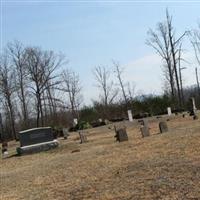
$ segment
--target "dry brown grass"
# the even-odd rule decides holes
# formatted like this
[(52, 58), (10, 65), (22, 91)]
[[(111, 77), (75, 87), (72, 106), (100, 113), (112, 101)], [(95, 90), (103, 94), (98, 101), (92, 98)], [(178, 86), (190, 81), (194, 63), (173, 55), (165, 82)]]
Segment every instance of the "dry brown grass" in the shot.
[[(37, 154), (11, 158), (0, 160), (1, 173), (0, 176), (1, 180), (0, 187), (2, 200), (71, 200), (92, 199), (111, 200), (154, 199), (163, 199), (167, 200), (176, 199), (200, 199), (200, 120), (194, 121), (190, 118), (182, 118), (178, 117), (170, 120), (168, 124), (171, 130), (167, 133), (157, 135), (158, 131), (158, 123), (155, 119), (150, 123), (151, 131), (151, 136), (146, 138), (142, 138), (137, 124), (126, 123), (129, 140), (128, 142), (119, 143), (115, 142), (114, 135), (114, 131), (104, 127), (89, 130), (87, 134), (89, 142), (84, 144), (79, 144), (76, 133), (67, 140), (60, 140), (60, 147), (51, 151)], [(11, 143), (10, 148), (13, 153), (17, 144)], [(79, 149), (80, 152), (70, 153), (73, 151)]]

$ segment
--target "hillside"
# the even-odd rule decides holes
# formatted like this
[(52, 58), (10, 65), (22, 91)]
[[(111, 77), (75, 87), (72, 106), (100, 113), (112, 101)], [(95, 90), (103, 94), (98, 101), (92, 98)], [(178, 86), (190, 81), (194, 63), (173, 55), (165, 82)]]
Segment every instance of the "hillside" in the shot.
[[(151, 121), (150, 126), (151, 137), (141, 138), (139, 126), (136, 122), (134, 123), (125, 122), (129, 138), (129, 142), (115, 143), (114, 132), (106, 126), (88, 130), (87, 137), (89, 142), (84, 144), (79, 144), (78, 133), (73, 133), (68, 140), (59, 139), (60, 143), (60, 147), (50, 151), (37, 154), (18, 157), (14, 156), (7, 159), (0, 159), (1, 175), (0, 191), (2, 200), (70, 200), (91, 199), (112, 200), (153, 199), (163, 199), (167, 200), (178, 199), (200, 199), (200, 120), (193, 121), (191, 117), (182, 118), (181, 116), (172, 119), (167, 123), (170, 129), (169, 133), (159, 134), (157, 119)], [(10, 143), (10, 154), (14, 153), (17, 143)], [(75, 150), (80, 150), (80, 152), (71, 152)]]

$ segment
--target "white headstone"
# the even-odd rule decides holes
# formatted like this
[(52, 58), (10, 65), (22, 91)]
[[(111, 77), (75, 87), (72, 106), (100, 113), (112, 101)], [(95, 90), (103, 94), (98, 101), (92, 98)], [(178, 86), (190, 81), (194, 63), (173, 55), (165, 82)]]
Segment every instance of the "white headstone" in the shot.
[(6, 151), (2, 154), (4, 155), (8, 155), (8, 151)]
[(128, 117), (130, 122), (134, 121), (133, 120), (132, 114), (131, 110), (128, 110)]
[(168, 116), (171, 116), (172, 112), (171, 111), (171, 107), (169, 107), (167, 108)]
[(75, 127), (78, 123), (78, 119), (76, 118), (74, 118), (73, 122), (74, 120), (74, 125)]
[(195, 98), (193, 97), (191, 98), (193, 107), (193, 111), (196, 112), (197, 109), (195, 103)]
[(3, 159), (8, 157), (8, 153), (9, 155), (8, 151), (6, 151), (2, 153), (2, 157)]

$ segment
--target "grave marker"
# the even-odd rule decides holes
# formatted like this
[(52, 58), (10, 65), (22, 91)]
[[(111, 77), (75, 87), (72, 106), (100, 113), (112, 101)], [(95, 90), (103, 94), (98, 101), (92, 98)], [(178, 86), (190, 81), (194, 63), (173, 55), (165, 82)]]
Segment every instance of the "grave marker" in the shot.
[(168, 132), (168, 127), (166, 122), (164, 121), (160, 122), (159, 125), (160, 133)]
[(79, 133), (80, 139), (81, 141), (80, 142), (81, 144), (84, 143), (88, 142), (87, 138), (84, 132), (80, 130)]
[(68, 130), (68, 128), (63, 128), (63, 135), (64, 139), (67, 139), (69, 135)]
[(128, 112), (128, 118), (131, 123), (133, 121), (132, 112), (131, 110), (126, 111)]
[(197, 109), (195, 103), (195, 98), (193, 97), (191, 98), (192, 104), (192, 108), (194, 113), (196, 113)]
[(167, 110), (168, 116), (171, 116), (172, 112), (171, 111), (171, 107), (168, 107)]
[(116, 128), (115, 126), (115, 131), (116, 133), (115, 138), (116, 136), (116, 141), (120, 142), (127, 141), (128, 141), (128, 136), (125, 128), (121, 128), (117, 129)]
[(139, 120), (141, 126), (140, 129), (142, 136), (143, 137), (148, 137), (150, 134), (148, 124), (148, 120), (146, 119), (141, 119), (143, 120)]
[(2, 141), (2, 151), (3, 157), (7, 155), (8, 155), (8, 143), (4, 141), (3, 143)]
[(51, 127), (39, 127), (41, 128), (36, 128), (30, 129), (23, 131), (19, 132), (19, 137), (20, 145), (21, 146), (16, 149), (18, 154), (20, 155), (25, 154), (34, 153), (42, 151), (45, 151), (58, 146), (58, 141), (54, 139), (53, 131), (52, 131)]
[(149, 130), (149, 128), (145, 126), (142, 126), (140, 129), (142, 136), (143, 137), (148, 137), (150, 135)]
[(78, 123), (78, 119), (76, 118), (74, 118), (73, 121), (73, 126), (75, 127)]

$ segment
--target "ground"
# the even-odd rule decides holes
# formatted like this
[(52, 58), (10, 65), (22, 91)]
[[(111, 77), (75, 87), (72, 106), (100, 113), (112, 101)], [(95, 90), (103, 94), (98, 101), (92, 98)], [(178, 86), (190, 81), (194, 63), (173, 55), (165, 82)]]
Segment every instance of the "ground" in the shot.
[[(196, 200), (200, 199), (200, 120), (194, 120), (189, 116), (184, 118), (176, 116), (167, 122), (170, 129), (168, 133), (159, 134), (158, 124), (158, 120), (152, 118), (150, 125), (151, 137), (142, 138), (139, 127), (137, 123), (124, 122), (120, 125), (126, 125), (129, 139), (129, 141), (120, 143), (116, 142), (114, 136), (114, 130), (107, 128), (111, 125), (88, 130), (87, 137), (89, 142), (84, 144), (79, 144), (78, 133), (73, 133), (67, 140), (59, 139), (60, 143), (60, 147), (51, 151), (30, 155), (18, 157), (14, 156), (9, 158), (0, 160), (0, 200), (80, 200), (84, 199), (117, 200), (161, 199), (170, 200), (176, 199), (179, 200), (190, 199)], [(10, 154), (14, 154), (17, 143), (9, 143)]]

